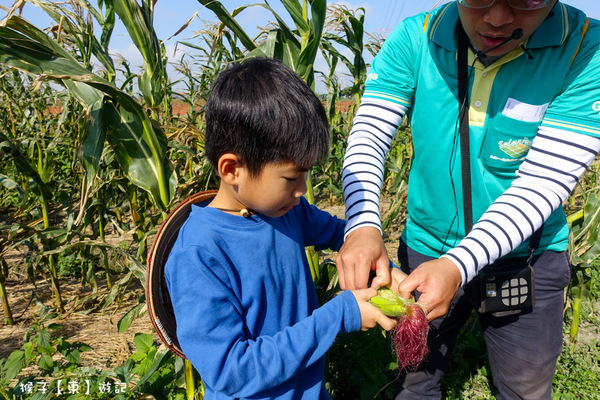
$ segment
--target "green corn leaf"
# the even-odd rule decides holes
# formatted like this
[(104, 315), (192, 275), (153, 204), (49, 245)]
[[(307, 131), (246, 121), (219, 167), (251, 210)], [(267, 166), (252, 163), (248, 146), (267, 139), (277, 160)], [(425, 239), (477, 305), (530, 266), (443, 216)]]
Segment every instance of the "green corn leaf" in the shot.
[[(197, 0), (203, 5), (212, 11), (219, 19), (226, 26), (232, 31), (242, 44), (248, 51), (252, 51), (257, 47), (253, 40), (252, 40), (232, 16), (219, 1), (213, 0)], [(238, 12), (248, 6), (243, 6)]]
[(104, 98), (93, 103), (89, 110), (87, 131), (81, 146), (82, 158), (82, 162), (85, 172), (85, 188), (91, 188), (95, 177), (97, 173), (104, 146), (106, 140), (107, 128), (107, 121), (104, 115), (105, 111), (103, 107), (104, 102)]
[[(135, 318), (139, 317), (146, 305), (144, 304), (138, 304), (131, 309), (118, 321), (117, 325), (119, 334), (127, 330)], [(138, 347), (138, 344), (143, 347), (144, 339), (138, 339), (138, 343), (134, 340), (137, 349), (141, 351), (140, 347)]]
[(280, 50), (281, 50), (280, 42), (278, 38), (279, 34), (279, 30), (272, 30), (267, 33), (266, 40), (262, 43), (254, 50), (249, 54), (250, 57), (257, 56), (263, 56), (271, 58), (280, 59), (281, 54)]
[(575, 238), (576, 242), (582, 239), (583, 236), (590, 231), (597, 229), (600, 224), (600, 197), (592, 193), (589, 197), (584, 207), (584, 223), (581, 230)]
[(303, 10), (298, 0), (281, 0), (281, 2), (292, 19), (297, 28), (300, 35), (303, 36), (309, 34), (311, 27), (307, 22), (303, 14)]
[[(155, 177), (169, 180), (165, 183), (169, 195), (164, 200), (169, 200), (173, 197), (177, 183), (175, 173), (170, 168), (169, 163), (163, 162), (167, 149), (167, 143), (166, 138), (159, 129), (147, 119), (140, 119), (138, 114), (121, 107), (117, 109), (113, 104), (105, 103), (104, 107), (109, 124), (107, 139), (113, 148), (117, 159), (130, 180), (139, 187), (146, 187), (151, 184), (151, 192), (160, 193), (161, 187), (154, 184), (159, 184), (160, 180), (148, 180), (148, 177)], [(160, 160), (156, 155), (161, 155)], [(139, 132), (143, 133), (140, 137)]]
[(0, 152), (10, 156), (18, 170), (29, 178), (36, 184), (46, 197), (49, 197), (49, 193), (47, 192), (47, 188), (37, 171), (34, 165), (31, 164), (31, 160), (24, 154), (0, 131)]
[(128, 32), (130, 37), (144, 59), (144, 70), (139, 79), (139, 88), (143, 95), (147, 105), (152, 108), (157, 107), (164, 99), (166, 94), (165, 89), (165, 85), (167, 74), (165, 69), (166, 61), (166, 56), (164, 46), (158, 38), (153, 27), (152, 4), (144, 2), (141, 7), (136, 0), (106, 0), (106, 3), (113, 7)]
[[(327, 0), (313, 0), (310, 2), (311, 12), (311, 18), (310, 22), (311, 30), (308, 40), (305, 47), (303, 47), (299, 60), (299, 66), (296, 71), (314, 90), (314, 64), (322, 38), (323, 29), (325, 22), (327, 11)], [(303, 44), (307, 41), (303, 39)]]

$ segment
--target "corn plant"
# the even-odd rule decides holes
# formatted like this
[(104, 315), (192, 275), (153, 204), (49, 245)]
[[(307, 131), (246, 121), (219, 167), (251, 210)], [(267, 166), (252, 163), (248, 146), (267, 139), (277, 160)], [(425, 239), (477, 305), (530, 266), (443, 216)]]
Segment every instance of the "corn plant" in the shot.
[[(571, 256), (572, 272), (572, 280), (568, 292), (570, 296), (570, 307), (572, 314), (572, 319), (570, 331), (570, 337), (574, 347), (575, 346), (578, 333), (581, 306), (582, 300), (589, 296), (592, 283), (590, 268), (600, 264), (600, 195), (596, 186), (596, 191), (584, 192), (586, 199), (582, 209), (569, 215), (567, 219), (570, 225), (571, 231), (569, 243), (569, 251)], [(598, 163), (586, 174), (586, 178), (594, 174), (598, 183)]]
[(410, 129), (408, 125), (403, 124), (399, 127), (395, 137), (394, 142), (386, 159), (384, 184), (381, 192), (388, 194), (392, 199), (390, 204), (386, 213), (382, 218), (382, 228), (385, 233), (393, 224), (400, 219), (400, 223), (404, 222), (405, 215), (402, 215), (406, 201), (408, 186), (408, 177), (412, 155), (412, 147), (410, 144)]
[(42, 76), (64, 85), (85, 108), (88, 114), (88, 130), (82, 143), (83, 163), (86, 173), (86, 187), (90, 187), (97, 173), (97, 168), (105, 140), (110, 143), (121, 166), (130, 180), (135, 184), (150, 192), (158, 207), (167, 207), (174, 193), (175, 177), (165, 159), (166, 143), (163, 132), (147, 115), (143, 107), (130, 96), (105, 79), (90, 72), (69, 52), (53, 39), (19, 16), (11, 15), (0, 29), (0, 62), (25, 71)]
[[(348, 69), (353, 80), (352, 85), (350, 89), (354, 97), (354, 103), (353, 107), (358, 107), (364, 88), (367, 72), (367, 67), (363, 55), (364, 48), (363, 44), (364, 32), (364, 9), (351, 10), (344, 6), (335, 4), (329, 7), (329, 27), (333, 33), (325, 33), (322, 45), (329, 53), (333, 54), (343, 62)], [(351, 51), (352, 60), (345, 56), (333, 45), (338, 44)]]
[[(244, 51), (238, 38), (222, 23), (205, 23), (204, 27), (198, 31), (188, 40), (178, 42), (178, 44), (200, 53), (198, 54), (188, 55), (192, 60), (192, 64), (202, 72), (198, 75), (188, 68), (181, 68), (180, 70), (187, 79), (188, 97), (181, 96), (184, 100), (189, 98), (206, 101), (210, 86), (218, 74), (228, 63), (244, 58)], [(191, 40), (196, 40), (200, 43), (192, 43)], [(199, 104), (194, 103), (189, 106), (195, 106)]]
[[(171, 158), (180, 177), (179, 186), (179, 196), (184, 197), (202, 189), (214, 188), (218, 183), (211, 166), (206, 161), (203, 156), (204, 147), (203, 134), (203, 124), (204, 108), (212, 83), (218, 74), (230, 63), (243, 57), (243, 51), (237, 38), (220, 23), (206, 23), (204, 28), (195, 33), (190, 40), (181, 41), (177, 44), (186, 47), (193, 51), (198, 51), (200, 54), (186, 54), (187, 60), (182, 59), (176, 67), (183, 77), (180, 81), (185, 84), (186, 92), (173, 94), (184, 102), (189, 108), (186, 116), (179, 119), (177, 127), (169, 136), (171, 146), (173, 150)], [(198, 44), (190, 42), (197, 39)], [(200, 70), (200, 75), (195, 71)]]
[(319, 50), (326, 14), (326, 0), (303, 0), (301, 5), (299, 0), (281, 0), (283, 5), (294, 23), (296, 29), (291, 29), (285, 22), (270, 6), (268, 2), (253, 4), (264, 8), (271, 12), (276, 21), (276, 26), (264, 32), (258, 40), (252, 40), (236, 21), (234, 17), (250, 5), (245, 5), (238, 7), (230, 14), (219, 1), (207, 0), (199, 0), (199, 2), (214, 12), (224, 25), (233, 32), (247, 51), (249, 56), (263, 56), (278, 59), (295, 71), (306, 82), (314, 89), (314, 61)]
[[(174, 196), (175, 176), (169, 165), (166, 140), (158, 122), (158, 105), (170, 109), (170, 97), (164, 65), (164, 49), (151, 28), (153, 4), (145, 3), (140, 7), (135, 1), (121, 1), (107, 2), (105, 15), (96, 10), (86, 1), (59, 3), (31, 0), (33, 4), (43, 9), (57, 24), (46, 34), (11, 11), (0, 27), (0, 63), (38, 76), (40, 81), (51, 80), (64, 86), (86, 111), (78, 110), (77, 115), (87, 116), (70, 122), (82, 128), (72, 130), (72, 143), (79, 143), (81, 158), (71, 163), (70, 173), (78, 167), (83, 169), (80, 194), (80, 213), (74, 225), (85, 221), (82, 233), (87, 225), (94, 226), (102, 240), (106, 226), (104, 201), (89, 198), (91, 193), (97, 196), (102, 192), (95, 188), (104, 186), (98, 175), (101, 160), (107, 156), (105, 141), (110, 145), (109, 155), (117, 161), (131, 183), (125, 182), (124, 192), (129, 200), (138, 242), (139, 259), (145, 259), (145, 241), (155, 221), (147, 221), (145, 216), (152, 207), (166, 208)], [(57, 308), (62, 312), (62, 303), (57, 272), (57, 258), (60, 254), (46, 249), (68, 249), (70, 240), (82, 240), (70, 227), (58, 230), (51, 227), (48, 214), (52, 198), (49, 189), (49, 178), (55, 175), (53, 153), (40, 141), (31, 141), (26, 153), (15, 140), (23, 133), (15, 130), (15, 123), (5, 125), (13, 130), (11, 137), (0, 137), (5, 158), (12, 161), (20, 173), (31, 178), (25, 190), (36, 197), (40, 206), (44, 229), (34, 231), (28, 226), (29, 237), (14, 240), (33, 249), (34, 243), (41, 243), (42, 249), (41, 256), (46, 259), (57, 302)], [(128, 93), (115, 86), (115, 70), (113, 61), (108, 54), (108, 45), (115, 21), (115, 14), (125, 18), (138, 47), (149, 47), (143, 53), (148, 67), (137, 78), (151, 115), (130, 95), (135, 74), (126, 79), (122, 86)], [(79, 250), (82, 256), (82, 280), (96, 287), (91, 247), (83, 246)], [(97, 246), (102, 256), (109, 289), (111, 285), (107, 254), (104, 246)], [(92, 16), (103, 30), (99, 40), (94, 36)], [(93, 73), (92, 59), (99, 60), (103, 66), (100, 75)], [(61, 101), (63, 115), (69, 111), (68, 102)], [(144, 192), (138, 192), (138, 186), (150, 193), (152, 201), (148, 201)], [(42, 116), (48, 105), (44, 104), (35, 115)], [(31, 272), (42, 258), (30, 262)], [(127, 63), (119, 64), (129, 73)], [(112, 201), (124, 196), (113, 196)], [(12, 11), (19, 8), (17, 3)]]
[[(47, 104), (43, 97), (50, 94), (48, 86), (29, 96), (24, 96), (22, 88), (30, 85), (30, 80), (10, 70), (5, 70), (0, 79), (2, 93), (6, 100), (3, 107), (7, 113), (4, 117), (4, 128), (0, 132), (0, 154), (2, 154), (2, 165), (15, 177), (9, 189), (14, 192), (20, 191), (20, 202), (17, 213), (9, 224), (13, 229), (22, 231), (16, 233), (48, 231), (51, 225), (50, 216), (54, 202), (61, 192), (56, 178), (60, 180), (61, 172), (54, 169), (59, 163), (56, 155), (64, 150), (63, 145), (67, 140), (62, 140), (59, 136), (52, 138), (48, 131), (61, 120), (36, 112), (40, 106), (46, 108)], [(63, 305), (56, 267), (56, 257), (47, 255), (48, 269), (57, 307), (62, 312)], [(47, 236), (38, 236), (38, 244), (42, 251), (55, 246), (54, 240)], [(32, 221), (25, 223), (20, 215), (28, 214)], [(44, 224), (42, 229), (35, 228), (38, 223)]]
[[(97, 10), (86, 0), (70, 0), (62, 4), (39, 0), (27, 0), (27, 1), (45, 11), (56, 23), (55, 31), (65, 48), (75, 50), (82, 66), (87, 69), (92, 69), (93, 57), (102, 63), (104, 78), (111, 83), (115, 83), (115, 69), (113, 60), (109, 54), (108, 47), (115, 23), (115, 12), (111, 4), (107, 4), (106, 16)], [(100, 40), (94, 35), (92, 19), (92, 15), (102, 29)]]
[[(139, 78), (138, 83), (151, 114), (155, 116), (158, 104), (166, 104), (170, 109), (170, 96), (166, 96), (166, 73), (164, 69), (164, 50), (151, 29), (152, 4), (145, 4), (141, 7), (134, 1), (114, 1), (107, 6), (107, 18), (101, 19), (98, 12), (93, 14), (105, 24), (101, 43), (94, 39), (91, 22), (84, 26), (87, 36), (81, 39), (81, 20), (65, 9), (55, 5), (50, 6), (43, 2), (35, 3), (43, 8), (56, 20), (60, 19), (56, 41), (16, 15), (12, 15), (7, 19), (0, 35), (5, 38), (4, 51), (0, 44), (0, 62), (4, 61), (9, 65), (50, 78), (66, 87), (85, 108), (88, 116), (85, 136), (81, 137), (81, 163), (85, 171), (80, 202), (82, 211), (87, 209), (86, 203), (97, 176), (99, 164), (106, 140), (110, 144), (119, 163), (132, 184), (127, 192), (132, 210), (137, 208), (139, 197), (136, 187), (147, 190), (158, 207), (164, 209), (171, 201), (175, 192), (176, 178), (166, 157), (167, 143), (164, 134), (158, 124), (147, 115), (145, 109), (128, 94), (116, 87), (110, 80), (114, 80), (112, 62), (106, 54), (107, 39), (114, 25), (114, 13), (131, 20), (126, 25), (143, 55), (146, 61), (146, 68)], [(109, 80), (91, 73), (82, 54), (93, 55), (102, 60)], [(139, 241), (146, 237), (148, 231), (142, 218), (134, 218), (138, 231), (135, 237)], [(145, 242), (140, 242), (141, 258), (145, 258)], [(74, 46), (76, 51), (74, 56), (70, 51)]]

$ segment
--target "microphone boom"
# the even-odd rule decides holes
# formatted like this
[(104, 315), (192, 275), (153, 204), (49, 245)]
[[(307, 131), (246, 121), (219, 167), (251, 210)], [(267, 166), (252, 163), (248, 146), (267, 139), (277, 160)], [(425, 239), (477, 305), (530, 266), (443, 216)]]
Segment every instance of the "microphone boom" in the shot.
[(485, 51), (478, 51), (476, 54), (477, 57), (480, 57), (503, 46), (513, 40), (517, 40), (524, 36), (524, 30), (521, 28), (516, 28), (508, 38), (498, 45), (495, 46)]

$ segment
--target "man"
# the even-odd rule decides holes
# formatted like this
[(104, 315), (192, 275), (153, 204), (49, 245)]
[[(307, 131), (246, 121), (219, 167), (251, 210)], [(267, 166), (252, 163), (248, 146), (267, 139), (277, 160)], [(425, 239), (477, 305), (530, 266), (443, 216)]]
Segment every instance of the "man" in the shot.
[[(346, 239), (337, 260), (341, 288), (366, 288), (371, 270), (377, 272), (371, 286), (389, 285), (388, 259), (381, 235), (379, 206), (384, 160), (398, 125), (406, 114), (411, 126), (414, 154), (411, 166), (407, 204), (408, 215), (398, 254), (403, 270), (411, 273), (396, 289), (406, 298), (416, 291), (434, 327), (430, 336), (431, 355), (419, 371), (405, 375), (397, 399), (441, 398), (440, 384), (458, 333), (473, 308), (464, 292), (480, 290), (469, 283), (483, 267), (502, 258), (528, 259), (531, 235), (543, 226), (533, 261), (535, 280), (535, 307), (509, 316), (481, 315), (493, 377), (501, 399), (549, 399), (556, 362), (562, 347), (562, 315), (564, 290), (570, 278), (567, 249), (568, 228), (561, 205), (600, 150), (600, 22), (557, 0), (459, 0), (403, 21), (392, 33), (373, 62), (350, 136), (344, 163), (344, 187), (347, 220)], [(462, 45), (467, 58), (457, 62), (458, 45)], [(468, 147), (461, 146), (461, 129), (467, 132)], [(464, 71), (462, 84), (458, 78), (460, 71)], [(477, 222), (471, 229), (470, 219)]]

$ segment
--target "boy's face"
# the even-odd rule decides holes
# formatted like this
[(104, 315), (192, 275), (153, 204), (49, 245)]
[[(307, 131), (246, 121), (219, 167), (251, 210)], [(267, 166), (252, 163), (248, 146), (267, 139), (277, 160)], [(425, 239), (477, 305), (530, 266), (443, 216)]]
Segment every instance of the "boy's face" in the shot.
[(263, 167), (259, 176), (255, 177), (250, 176), (245, 168), (240, 168), (240, 181), (237, 187), (237, 199), (250, 209), (261, 214), (271, 217), (278, 217), (282, 216), (299, 203), (300, 199), (308, 189), (306, 183), (308, 171), (304, 169), (300, 169), (296, 164), (289, 162), (283, 163), (268, 163)]

